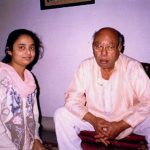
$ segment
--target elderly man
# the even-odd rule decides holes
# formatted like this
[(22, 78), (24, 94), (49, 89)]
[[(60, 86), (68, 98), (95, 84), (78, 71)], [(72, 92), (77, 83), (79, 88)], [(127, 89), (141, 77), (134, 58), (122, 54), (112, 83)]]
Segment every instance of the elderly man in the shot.
[(81, 63), (67, 92), (65, 98), (65, 107), (60, 108), (56, 110), (54, 118), (55, 122), (56, 132), (58, 142), (60, 150), (81, 150), (81, 140), (78, 136), (79, 132), (83, 130), (97, 131), (97, 136), (96, 134), (95, 139), (98, 143), (99, 141), (107, 145), (109, 144), (109, 139), (119, 139), (123, 138), (133, 132), (134, 133), (145, 136), (148, 143), (149, 150), (150, 150), (150, 80), (146, 74), (143, 68), (139, 62), (121, 53), (121, 51), (123, 48), (123, 36), (115, 29), (107, 27), (101, 29), (94, 34), (92, 48), (93, 46), (93, 51), (94, 57), (86, 59)]

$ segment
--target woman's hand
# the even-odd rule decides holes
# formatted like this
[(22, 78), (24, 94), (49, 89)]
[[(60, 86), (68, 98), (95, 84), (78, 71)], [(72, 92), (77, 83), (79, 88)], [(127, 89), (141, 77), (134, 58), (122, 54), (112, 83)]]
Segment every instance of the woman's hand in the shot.
[(48, 150), (41, 144), (40, 140), (36, 139), (35, 138), (33, 145), (32, 150)]

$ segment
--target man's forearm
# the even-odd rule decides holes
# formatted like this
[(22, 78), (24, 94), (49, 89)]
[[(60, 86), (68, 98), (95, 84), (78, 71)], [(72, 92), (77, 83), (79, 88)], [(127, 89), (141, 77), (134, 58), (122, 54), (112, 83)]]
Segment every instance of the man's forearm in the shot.
[(85, 114), (83, 118), (83, 120), (87, 121), (88, 122), (92, 125), (94, 125), (96, 122), (96, 116), (89, 112)]
[(118, 122), (119, 125), (122, 131), (123, 131), (128, 128), (131, 127), (130, 125), (123, 120), (122, 120)]

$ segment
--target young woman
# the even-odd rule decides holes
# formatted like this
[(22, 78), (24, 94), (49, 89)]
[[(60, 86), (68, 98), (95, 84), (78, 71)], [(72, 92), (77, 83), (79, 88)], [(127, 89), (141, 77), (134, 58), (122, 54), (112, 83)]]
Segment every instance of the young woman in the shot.
[(38, 119), (39, 115), (38, 111), (36, 95), (36, 86), (35, 81), (31, 73), (27, 68), (31, 69), (33, 65), (37, 62), (42, 51), (42, 44), (40, 40), (34, 32), (24, 29), (19, 29), (10, 33), (7, 40), (5, 52), (6, 54), (4, 58), (0, 64), (0, 149), (9, 150), (45, 150), (41, 143), (38, 133), (39, 126)]

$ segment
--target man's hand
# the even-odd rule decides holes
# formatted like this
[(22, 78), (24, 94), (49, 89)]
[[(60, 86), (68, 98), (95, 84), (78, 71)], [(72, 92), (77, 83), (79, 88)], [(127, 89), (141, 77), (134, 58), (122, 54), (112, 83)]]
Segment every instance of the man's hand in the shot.
[(107, 146), (109, 143), (110, 145), (108, 134), (108, 130), (110, 123), (107, 121), (101, 118), (96, 117), (95, 119), (95, 123), (94, 121), (93, 126), (95, 130), (97, 133), (97, 135), (95, 135), (95, 141), (97, 142), (101, 142)]
[[(105, 134), (103, 134), (104, 136), (104, 140), (106, 140), (106, 141), (111, 139), (115, 139), (121, 132), (130, 127), (130, 125), (128, 125), (125, 121), (121, 120), (123, 121), (115, 122), (111, 122), (107, 123), (107, 126), (104, 126), (103, 130), (105, 130)], [(98, 141), (101, 141), (101, 137), (103, 136), (99, 135), (102, 133), (98, 133), (95, 137), (97, 142)], [(103, 123), (105, 123), (104, 121)]]
[(32, 150), (48, 150), (45, 148), (44, 147), (38, 139), (35, 139), (33, 145)]
[(109, 122), (101, 118), (99, 118), (88, 112), (84, 117), (83, 119), (87, 121), (91, 124), (92, 124), (94, 128), (97, 133), (95, 140), (97, 142), (101, 142), (105, 144), (106, 145), (110, 144), (109, 143), (107, 133), (105, 129), (108, 128)]
[(126, 123), (126, 122), (122, 120), (123, 121), (113, 122), (109, 122), (101, 118), (97, 117), (92, 114), (88, 112), (84, 117), (83, 119), (87, 121), (92, 124), (94, 128), (97, 133), (97, 135), (95, 135), (95, 141), (97, 142), (101, 142), (105, 144), (106, 146), (111, 143), (110, 142), (109, 140), (112, 139), (116, 138), (121, 132), (130, 127), (131, 126)]
[(108, 129), (107, 127), (107, 132), (109, 139), (113, 139), (117, 137), (121, 132), (130, 127), (131, 126), (124, 121), (122, 119), (121, 121), (115, 122), (110, 122)]
[(108, 128), (110, 123), (107, 121), (101, 118), (97, 117), (96, 116), (95, 120), (92, 125), (93, 125), (94, 128), (96, 132), (100, 133), (99, 136), (104, 137), (104, 136), (108, 136), (107, 132), (107, 128)]

